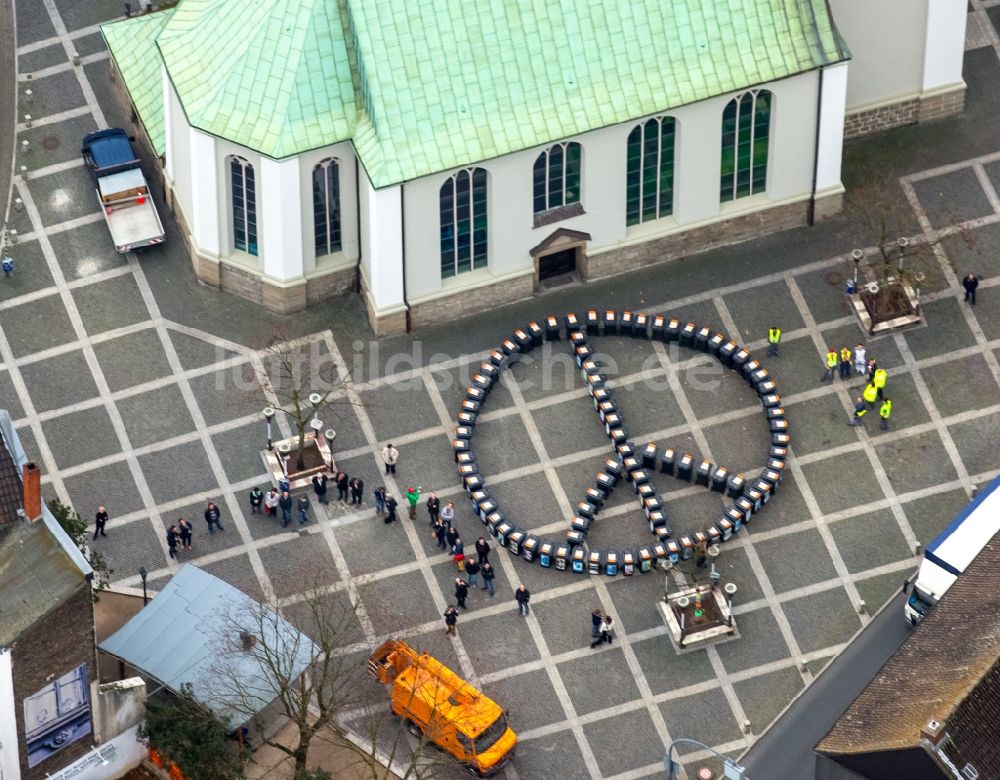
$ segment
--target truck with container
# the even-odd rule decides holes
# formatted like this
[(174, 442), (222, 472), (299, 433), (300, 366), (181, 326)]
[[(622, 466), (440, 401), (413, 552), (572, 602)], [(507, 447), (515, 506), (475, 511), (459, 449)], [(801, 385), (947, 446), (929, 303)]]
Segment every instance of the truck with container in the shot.
[(97, 199), (116, 249), (120, 253), (160, 244), (165, 240), (164, 230), (130, 139), (123, 128), (99, 130), (84, 137), (81, 151), (86, 167), (95, 178)]
[(505, 712), (499, 705), (430, 655), (418, 652), (402, 641), (389, 639), (372, 653), (368, 662), (369, 673), (381, 683), (390, 687), (391, 711), (405, 722), (407, 729), (416, 737), (423, 737), (452, 756), (474, 774), (485, 778), (500, 771), (512, 757), (518, 737), (508, 725)]
[(904, 606), (906, 618), (913, 625), (918, 624), (1000, 529), (1000, 476), (981, 491), (927, 547), (917, 573), (907, 583), (908, 598)]

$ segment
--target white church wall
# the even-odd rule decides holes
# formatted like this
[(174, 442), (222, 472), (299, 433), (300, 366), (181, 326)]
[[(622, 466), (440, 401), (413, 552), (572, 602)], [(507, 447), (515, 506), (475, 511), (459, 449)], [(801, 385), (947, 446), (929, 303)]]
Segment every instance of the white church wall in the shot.
[(279, 161), (262, 156), (259, 160), (259, 168), (255, 170), (260, 255), (265, 275), (281, 281), (288, 281), (303, 276), (303, 239), (302, 218), (306, 205), (301, 196), (302, 186), (299, 158), (293, 157)]
[(175, 199), (189, 225), (192, 214), (192, 175), (190, 130), (185, 118), (184, 113), (164, 68), (164, 118), (167, 143), (166, 154), (167, 176), (171, 181)]
[[(834, 19), (853, 56), (850, 66), (847, 90), (847, 107), (850, 112), (918, 95), (922, 87), (928, 0), (831, 0)], [(962, 2), (966, 0), (944, 0), (949, 3)]]
[(373, 305), (381, 314), (401, 307), (403, 300), (402, 185), (397, 185), (376, 190), (365, 173), (361, 182), (360, 197), (363, 205), (361, 210), (363, 251), (366, 257), (362, 264), (362, 271)]
[(825, 70), (823, 76), (816, 188), (819, 193), (826, 190), (842, 188), (841, 179), (841, 171), (847, 86), (848, 82), (848, 63), (840, 63)]
[(204, 253), (213, 256), (229, 253), (223, 238), (223, 227), (220, 223), (220, 211), (223, 197), (228, 197), (228, 188), (220, 174), (217, 152), (217, 139), (193, 128), (189, 128), (190, 165), (192, 194), (189, 217), (194, 243)]
[(922, 77), (922, 87), (926, 92), (961, 82), (964, 53), (965, 30), (967, 21), (967, 0), (928, 0), (928, 16), (925, 45), (925, 54)]
[[(488, 172), (488, 269), (471, 271), (442, 281), (440, 273), (439, 189), (458, 169), (408, 182), (404, 186), (406, 293), (411, 304), (534, 270), (530, 250), (560, 227), (590, 233), (589, 251), (596, 252), (680, 230), (688, 226), (767, 206), (774, 202), (807, 197), (811, 191), (816, 145), (817, 73), (806, 73), (765, 86), (774, 94), (766, 194), (719, 205), (719, 167), (721, 156), (721, 124), (724, 107), (735, 94), (705, 101), (666, 112), (677, 121), (674, 216), (630, 228), (626, 226), (626, 162), (628, 134), (643, 119), (601, 129), (573, 138), (583, 146), (581, 197), (584, 214), (534, 228), (532, 166), (546, 145), (480, 163)], [(839, 182), (839, 161), (828, 159), (829, 174)]]

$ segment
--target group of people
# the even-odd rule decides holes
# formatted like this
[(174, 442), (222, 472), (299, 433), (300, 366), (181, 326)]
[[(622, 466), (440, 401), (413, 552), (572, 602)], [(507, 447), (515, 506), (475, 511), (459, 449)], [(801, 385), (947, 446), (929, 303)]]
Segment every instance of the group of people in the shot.
[(859, 343), (853, 348), (841, 347), (839, 351), (833, 347), (829, 347), (825, 357), (824, 370), (819, 382), (832, 381), (839, 374), (840, 379), (849, 379), (855, 374), (867, 377), (867, 382), (863, 391), (856, 399), (850, 422), (850, 426), (861, 426), (869, 410), (878, 406), (881, 430), (888, 430), (890, 417), (893, 409), (892, 401), (886, 395), (887, 371), (879, 367), (876, 360), (868, 354), (866, 347)]
[(591, 617), (592, 621), (592, 641), (590, 647), (593, 649), (605, 643), (611, 644), (613, 640), (613, 620), (611, 616), (603, 613), (601, 609), (595, 609), (592, 613)]
[[(524, 584), (520, 584), (514, 591), (514, 596), (521, 615), (527, 617), (530, 612), (529, 605), (531, 593)], [(458, 576), (455, 586), (455, 593), (457, 605), (463, 609), (467, 609), (465, 602), (470, 587), (474, 587), (471, 576), (469, 582)], [(458, 612), (455, 605), (449, 605), (443, 614), (447, 635), (457, 635)], [(487, 562), (483, 564), (484, 580), (485, 582), (485, 573), (488, 567), (491, 573), (490, 581), (492, 584), (492, 566)], [(490, 591), (492, 596), (494, 592), (491, 584)], [(487, 589), (484, 584), (483, 589)]]
[[(261, 508), (268, 517), (277, 517), (279, 510), (282, 518), (282, 527), (287, 527), (292, 520), (293, 510), (298, 511), (300, 525), (308, 523), (309, 518), (308, 514), (311, 507), (308, 497), (304, 494), (295, 499), (291, 496), (290, 487), (287, 481), (283, 481), (279, 486), (282, 490), (272, 487), (266, 495), (258, 486), (252, 489), (249, 497), (251, 509), (251, 514), (261, 514)], [(325, 497), (325, 478), (324, 476), (323, 494)], [(327, 503), (320, 498), (320, 503)]]

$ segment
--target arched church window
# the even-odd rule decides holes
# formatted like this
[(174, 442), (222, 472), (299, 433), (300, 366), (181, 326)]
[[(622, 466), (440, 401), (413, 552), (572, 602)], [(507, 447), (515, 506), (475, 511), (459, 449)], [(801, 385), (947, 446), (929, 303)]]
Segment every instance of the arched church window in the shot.
[(448, 178), (441, 187), (439, 195), (440, 221), (441, 273), (443, 279), (487, 265), (488, 229), (487, 171), (482, 168), (470, 168), (461, 171)]
[(253, 166), (244, 158), (234, 155), (230, 159), (231, 181), (231, 192), (234, 248), (255, 256), (258, 254), (257, 217), (254, 171)]
[(557, 144), (542, 152), (535, 161), (533, 171), (533, 199), (534, 211), (536, 215), (555, 208), (580, 202), (582, 147), (578, 142), (564, 142)]
[(339, 166), (338, 160), (329, 158), (322, 161), (314, 167), (312, 179), (313, 194), (314, 236), (315, 255), (319, 257), (340, 251), (342, 247), (341, 238)]
[(752, 90), (733, 98), (726, 106), (723, 117), (720, 198), (722, 202), (764, 192), (766, 187), (770, 119), (773, 96), (769, 90)]
[(675, 121), (671, 116), (650, 119), (634, 127), (628, 136), (627, 147), (627, 165), (626, 198), (627, 225), (633, 225), (672, 215), (675, 154)]

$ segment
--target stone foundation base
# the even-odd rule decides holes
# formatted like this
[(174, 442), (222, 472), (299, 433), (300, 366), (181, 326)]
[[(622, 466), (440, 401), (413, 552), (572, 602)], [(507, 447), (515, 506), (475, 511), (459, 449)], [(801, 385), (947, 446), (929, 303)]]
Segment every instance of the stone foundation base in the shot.
[(844, 134), (845, 139), (856, 138), (897, 127), (919, 123), (923, 123), (961, 114), (964, 108), (966, 86), (964, 82), (937, 91), (891, 104), (864, 110), (849, 114), (845, 117)]
[[(741, 242), (766, 234), (807, 225), (809, 213), (809, 200), (805, 200), (739, 216), (644, 242), (589, 255), (589, 279), (598, 279), (631, 271), (653, 264), (685, 257), (722, 246)], [(833, 196), (830, 204), (823, 204), (822, 211), (827, 216), (838, 211), (842, 193)], [(821, 210), (820, 199), (817, 199), (817, 213)]]
[(458, 290), (452, 295), (444, 296), (422, 303), (411, 304), (410, 315), (410, 324), (413, 329), (441, 323), (529, 298), (533, 295), (534, 276), (531, 272), (523, 275), (474, 288)]
[(172, 215), (176, 217), (196, 276), (200, 282), (219, 291), (229, 293), (261, 305), (270, 311), (287, 314), (303, 310), (308, 306), (342, 295), (354, 289), (356, 285), (357, 270), (353, 265), (345, 268), (335, 269), (325, 273), (321, 271), (289, 282), (280, 283), (266, 279), (260, 273), (200, 253), (193, 242), (190, 229), (182, 209), (178, 208), (172, 191), (160, 170), (161, 181), (164, 185), (166, 203)]

